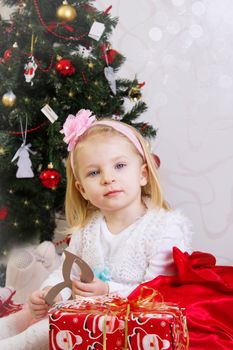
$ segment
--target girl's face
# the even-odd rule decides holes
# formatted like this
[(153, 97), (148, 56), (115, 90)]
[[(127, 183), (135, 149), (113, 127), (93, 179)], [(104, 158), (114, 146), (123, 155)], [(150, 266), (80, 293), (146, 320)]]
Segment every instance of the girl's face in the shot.
[(146, 164), (142, 164), (142, 159), (136, 152), (130, 141), (118, 135), (91, 135), (78, 146), (77, 154), (76, 155), (78, 180), (76, 182), (76, 186), (84, 198), (92, 203), (95, 207), (99, 208), (104, 215), (118, 211), (126, 208), (138, 211), (141, 206), (141, 187), (147, 185), (147, 169)]

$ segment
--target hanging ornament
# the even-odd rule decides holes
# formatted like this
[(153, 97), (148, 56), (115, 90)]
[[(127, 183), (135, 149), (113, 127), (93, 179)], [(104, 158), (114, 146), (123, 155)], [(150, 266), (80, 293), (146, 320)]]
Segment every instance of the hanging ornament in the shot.
[(8, 208), (4, 207), (0, 210), (0, 221), (4, 221), (7, 217), (8, 214), (7, 209)]
[(139, 86), (135, 86), (137, 87), (132, 87), (129, 91), (128, 95), (130, 99), (132, 102), (136, 102), (140, 100), (142, 96), (141, 90)]
[(30, 178), (34, 177), (34, 174), (32, 170), (32, 163), (29, 156), (29, 153), (35, 154), (37, 152), (34, 152), (30, 149), (31, 145), (32, 144), (26, 144), (24, 141), (22, 144), (15, 154), (11, 161), (12, 162), (13, 162), (18, 158), (17, 164), (18, 168), (16, 175), (16, 178)]
[(69, 76), (73, 75), (75, 72), (75, 68), (71, 60), (67, 59), (61, 59), (56, 63), (55, 68), (61, 75), (66, 76), (68, 75)]
[(92, 48), (83, 46), (84, 45), (79, 45), (77, 48), (77, 50), (74, 50), (69, 53), (72, 55), (76, 55), (78, 54), (84, 58), (95, 58), (92, 53)]
[(104, 68), (104, 74), (105, 76), (108, 81), (110, 87), (114, 95), (116, 95), (116, 81), (114, 71), (112, 67), (108, 66)]
[(20, 123), (22, 135), (23, 142), (20, 147), (15, 154), (11, 161), (12, 162), (13, 162), (17, 159), (18, 159), (17, 163), (18, 169), (16, 174), (16, 178), (30, 178), (34, 177), (34, 174), (32, 170), (32, 163), (29, 156), (29, 153), (33, 154), (37, 154), (30, 149), (31, 145), (32, 144), (26, 144), (27, 128), (27, 119), (26, 122), (26, 126), (24, 131), (22, 125), (22, 121), (20, 118)]
[(141, 98), (142, 96), (141, 89), (145, 84), (145, 82), (141, 83), (138, 84), (138, 85), (131, 88), (128, 93), (128, 96), (132, 102), (138, 102)]
[(28, 61), (24, 66), (24, 71), (25, 81), (29, 83), (31, 83), (32, 86), (33, 84), (32, 79), (34, 78), (36, 69), (37, 69), (37, 65), (35, 61), (34, 56), (29, 56)]
[(6, 50), (4, 53), (2, 61), (6, 61), (10, 59), (11, 58), (13, 49), (19, 48), (18, 47), (18, 45), (16, 41), (12, 46), (12, 48)]
[(3, 58), (5, 59), (3, 60), (7, 60), (11, 57), (12, 51), (12, 49), (7, 49), (4, 53)]
[(5, 147), (0, 146), (0, 156), (4, 156), (6, 152), (4, 148)]
[(24, 66), (24, 71), (25, 81), (29, 83), (31, 83), (32, 86), (33, 84), (32, 79), (34, 78), (36, 69), (37, 69), (37, 65), (34, 58), (33, 54), (34, 50), (34, 44), (36, 43), (37, 39), (38, 38), (35, 38), (34, 34), (32, 31), (31, 42), (31, 47), (30, 51), (31, 53), (29, 57), (28, 56), (28, 61)]
[(114, 95), (116, 95), (116, 80), (114, 72), (114, 70), (109, 64), (108, 58), (106, 53), (107, 47), (106, 45), (102, 45), (102, 49), (105, 60), (107, 65), (104, 69), (104, 74)]
[(161, 161), (160, 160), (159, 156), (155, 154), (152, 154), (152, 156), (156, 165), (157, 168), (161, 167), (160, 166)]
[(46, 188), (54, 189), (57, 187), (61, 180), (61, 175), (58, 170), (54, 169), (52, 163), (49, 163), (48, 168), (44, 170), (40, 173), (39, 178), (43, 186), (48, 187)]
[(13, 107), (15, 105), (16, 101), (16, 96), (13, 92), (12, 90), (4, 94), (2, 98), (2, 102), (5, 107)]
[(67, 22), (73, 21), (77, 16), (77, 12), (75, 8), (73, 6), (69, 5), (67, 1), (65, 1), (67, 0), (63, 1), (62, 5), (57, 9), (56, 14), (57, 18), (62, 21)]
[(101, 44), (101, 49), (102, 53), (101, 58), (106, 60), (109, 65), (110, 63), (110, 65), (114, 62), (115, 58), (118, 53), (116, 50), (112, 49), (110, 45), (108, 44), (103, 44), (102, 46)]
[(94, 21), (92, 25), (88, 34), (88, 38), (89, 37), (97, 41), (99, 41), (105, 29), (105, 25), (104, 24), (100, 22)]

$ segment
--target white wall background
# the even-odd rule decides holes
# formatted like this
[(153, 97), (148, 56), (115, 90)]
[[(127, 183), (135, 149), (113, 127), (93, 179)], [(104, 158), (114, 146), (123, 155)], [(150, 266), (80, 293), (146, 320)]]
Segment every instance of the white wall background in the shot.
[(99, 8), (105, 10), (109, 5), (113, 6), (111, 14), (119, 17), (119, 23), (112, 37), (112, 47), (125, 55), (127, 59), (119, 74), (132, 79), (136, 74), (140, 82), (146, 81), (143, 91), (143, 97), (149, 108), (142, 118), (152, 123), (158, 130), (158, 135), (153, 144), (154, 153), (158, 154), (161, 160), (160, 174), (167, 198), (172, 207), (180, 207), (191, 220), (195, 229), (194, 250), (208, 251), (215, 255), (219, 264), (233, 264), (233, 123), (233, 0), (106, 0), (99, 1), (94, 4)]

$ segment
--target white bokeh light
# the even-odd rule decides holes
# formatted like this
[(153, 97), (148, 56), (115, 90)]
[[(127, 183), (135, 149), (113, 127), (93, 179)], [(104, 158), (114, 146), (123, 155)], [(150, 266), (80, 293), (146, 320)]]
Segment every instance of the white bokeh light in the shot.
[(150, 29), (149, 33), (149, 37), (154, 41), (160, 41), (162, 38), (163, 34), (162, 30), (158, 27), (154, 27)]
[(204, 2), (198, 1), (197, 1), (193, 3), (192, 6), (192, 13), (197, 16), (201, 16), (205, 13), (206, 9), (204, 4), (202, 3)]
[(179, 33), (181, 29), (180, 26), (179, 22), (175, 21), (170, 21), (172, 22), (169, 22), (167, 26), (167, 30), (170, 34), (175, 35)]
[(193, 43), (193, 40), (188, 31), (184, 31), (180, 37), (180, 44), (182, 48), (186, 50), (187, 49), (191, 47)]
[(173, 5), (176, 6), (180, 6), (184, 5), (185, 0), (172, 0)]
[(201, 37), (203, 34), (203, 30), (201, 26), (197, 24), (192, 24), (194, 25), (191, 25), (189, 29), (189, 34), (190, 32), (191, 37), (196, 39)]

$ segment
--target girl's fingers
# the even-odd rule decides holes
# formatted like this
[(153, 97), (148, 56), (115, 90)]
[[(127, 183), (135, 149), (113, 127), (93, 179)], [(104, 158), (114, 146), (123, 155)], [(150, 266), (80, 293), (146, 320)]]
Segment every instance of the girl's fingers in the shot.
[(80, 281), (77, 281), (75, 286), (76, 288), (77, 289), (84, 292), (89, 292), (89, 293), (93, 292), (93, 283), (84, 283)]
[(36, 299), (32, 301), (31, 299), (31, 304), (36, 305), (45, 305), (46, 304), (44, 299)]
[(94, 295), (93, 294), (92, 292), (85, 292), (81, 290), (77, 290), (74, 294), (78, 296), (86, 297), (90, 297)]
[(35, 318), (38, 319), (45, 317), (47, 313), (45, 312), (43, 313), (35, 313)]
[(33, 310), (36, 311), (44, 311), (48, 309), (48, 308), (43, 305), (32, 305)]

